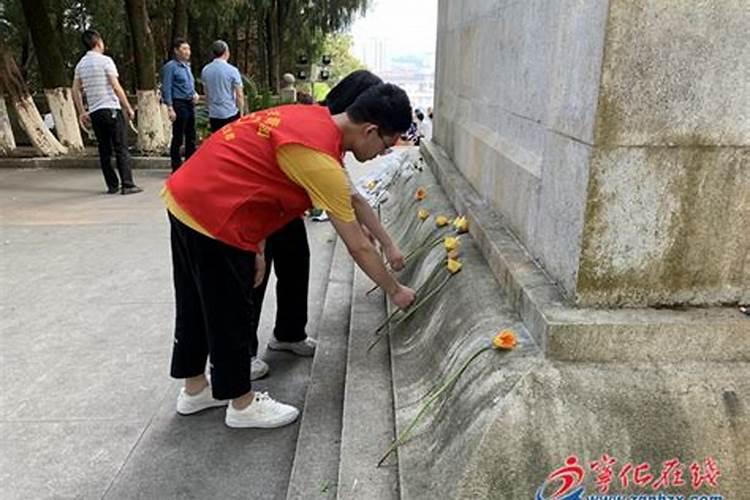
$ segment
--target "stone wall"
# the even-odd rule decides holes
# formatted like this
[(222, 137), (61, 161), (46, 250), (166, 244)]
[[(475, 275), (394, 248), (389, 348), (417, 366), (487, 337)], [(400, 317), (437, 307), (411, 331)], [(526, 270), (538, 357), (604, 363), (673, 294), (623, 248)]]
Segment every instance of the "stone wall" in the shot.
[(698, 3), (681, 0), (558, 0), (489, 0), (466, 2), (440, 1), (434, 140), (444, 148), (469, 181), (504, 219), (519, 239), (572, 300), (580, 305), (609, 307), (678, 304), (701, 305), (750, 301), (750, 231), (741, 230), (750, 216), (750, 177), (741, 173), (750, 171), (750, 81), (747, 77), (750, 50), (742, 27), (750, 25), (750, 14), (743, 0)]

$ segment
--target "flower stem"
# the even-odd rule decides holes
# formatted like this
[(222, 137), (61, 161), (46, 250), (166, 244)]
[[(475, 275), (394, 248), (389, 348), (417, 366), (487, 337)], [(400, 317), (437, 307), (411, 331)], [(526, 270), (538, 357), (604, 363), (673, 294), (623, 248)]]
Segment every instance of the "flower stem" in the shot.
[(448, 282), (454, 275), (453, 273), (449, 273), (443, 281), (429, 293), (412, 307), (397, 321), (396, 326), (403, 322), (411, 316), (425, 303), (429, 300), (446, 286)]
[(453, 386), (458, 379), (478, 356), (487, 351), (493, 348), (490, 346), (486, 346), (475, 352), (461, 367), (454, 375), (450, 377), (440, 389), (434, 393), (432, 397), (424, 403), (417, 415), (413, 418), (409, 425), (399, 435), (393, 442), (376, 466), (380, 467), (390, 454), (394, 452), (398, 447), (404, 443), (410, 433), (416, 425), (419, 420), (434, 401), (436, 400), (444, 393)]
[[(432, 290), (424, 297), (406, 311), (396, 322), (394, 326), (398, 326), (420, 309), (422, 305), (429, 300), (447, 285), (448, 281), (455, 275), (453, 273), (449, 273), (447, 277), (435, 288)], [(396, 310), (378, 326), (375, 332), (376, 337), (367, 349), (367, 352), (371, 351), (386, 335), (387, 334), (378, 334), (381, 330), (390, 324), (396, 313), (401, 310)], [(427, 283), (426, 281), (423, 286)]]

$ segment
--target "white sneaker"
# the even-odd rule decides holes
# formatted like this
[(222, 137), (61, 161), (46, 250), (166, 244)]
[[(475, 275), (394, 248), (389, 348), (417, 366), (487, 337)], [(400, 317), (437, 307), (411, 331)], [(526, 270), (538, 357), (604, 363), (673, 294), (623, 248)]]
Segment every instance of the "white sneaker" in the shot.
[(269, 370), (269, 366), (266, 362), (259, 358), (255, 356), (251, 358), (251, 373), (250, 380), (253, 381), (261, 378), (268, 374)]
[(229, 400), (217, 400), (212, 397), (210, 384), (204, 388), (201, 392), (195, 395), (189, 395), (183, 386), (178, 397), (176, 406), (177, 412), (182, 415), (188, 415), (196, 413), (209, 408), (225, 406), (228, 404)]
[(301, 356), (309, 357), (314, 355), (317, 346), (317, 342), (314, 338), (307, 337), (306, 339), (296, 342), (282, 342), (273, 338), (269, 341), (268, 346), (269, 349), (279, 351), (289, 351)]
[(229, 427), (236, 428), (275, 428), (284, 426), (293, 423), (297, 418), (299, 414), (299, 410), (292, 406), (278, 402), (273, 399), (265, 392), (262, 393), (256, 392), (254, 401), (243, 410), (236, 410), (232, 404), (228, 405), (226, 412), (225, 424)]

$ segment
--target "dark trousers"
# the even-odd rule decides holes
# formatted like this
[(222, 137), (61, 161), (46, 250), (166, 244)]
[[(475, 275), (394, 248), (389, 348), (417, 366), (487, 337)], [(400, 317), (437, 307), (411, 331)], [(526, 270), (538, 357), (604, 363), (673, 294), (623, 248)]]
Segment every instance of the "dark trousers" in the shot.
[(182, 379), (203, 374), (209, 356), (213, 397), (217, 399), (232, 399), (245, 394), (251, 390), (248, 354), (250, 347), (253, 304), (253, 284), (255, 265), (255, 253), (244, 251), (203, 235), (185, 225), (169, 213), (176, 312), (175, 331), (171, 367), (171, 377)]
[(240, 114), (238, 113), (232, 117), (226, 118), (209, 118), (210, 131), (213, 133), (219, 130), (224, 126), (240, 118)]
[(267, 238), (266, 243), (266, 274), (262, 285), (254, 290), (252, 311), (250, 355), (256, 357), (258, 349), (258, 338), (257, 334), (264, 296), (272, 264), (277, 278), (276, 292), (277, 298), (277, 309), (274, 333), (276, 339), (283, 342), (295, 342), (303, 340), (307, 337), (305, 330), (307, 322), (308, 290), (310, 267), (310, 254), (305, 225), (303, 218), (298, 218)]
[(184, 142), (185, 149), (185, 161), (194, 153), (196, 148), (195, 113), (195, 107), (192, 100), (174, 99), (173, 106), (176, 116), (172, 126), (172, 138), (170, 148), (170, 154), (172, 171), (177, 170), (182, 164), (180, 149)]
[[(121, 187), (130, 187), (134, 186), (129, 160), (129, 153), (127, 147), (127, 126), (122, 110), (106, 108), (94, 111), (90, 115), (92, 125), (97, 141), (101, 169), (108, 189), (115, 190)], [(115, 153), (118, 176), (112, 168), (111, 161), (113, 149)]]

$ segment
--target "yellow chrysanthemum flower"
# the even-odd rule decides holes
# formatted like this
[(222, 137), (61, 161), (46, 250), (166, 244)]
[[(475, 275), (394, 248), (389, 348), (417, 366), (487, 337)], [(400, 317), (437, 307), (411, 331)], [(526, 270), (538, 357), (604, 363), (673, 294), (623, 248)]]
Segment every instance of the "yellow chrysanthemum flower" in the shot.
[(468, 232), (469, 228), (469, 222), (465, 216), (461, 216), (456, 219), (453, 224), (456, 230), (459, 234)]
[(452, 250), (457, 250), (460, 246), (460, 239), (457, 237), (448, 237), (444, 238), (444, 247), (447, 252), (454, 251)]
[(446, 226), (449, 222), (449, 218), (443, 215), (439, 215), (435, 217), (435, 222), (437, 227), (442, 227)]
[(430, 216), (430, 212), (426, 209), (422, 208), (418, 210), (418, 215), (419, 219), (424, 220), (425, 220)]
[(460, 261), (453, 259), (449, 258), (447, 262), (447, 269), (453, 274), (454, 274), (460, 271), (462, 267), (462, 263)]

